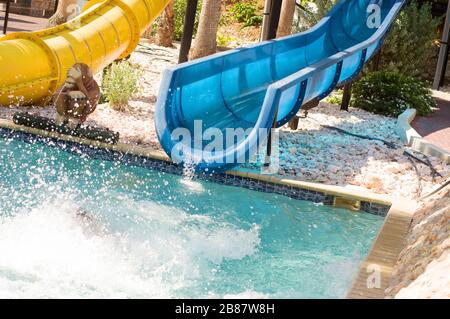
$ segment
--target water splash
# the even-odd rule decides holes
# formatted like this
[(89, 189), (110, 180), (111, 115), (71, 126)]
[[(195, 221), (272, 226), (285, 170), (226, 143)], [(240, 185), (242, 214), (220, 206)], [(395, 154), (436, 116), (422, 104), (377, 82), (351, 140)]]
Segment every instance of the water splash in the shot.
[(204, 188), (202, 184), (196, 181), (195, 182), (196, 174), (197, 163), (191, 159), (187, 159), (183, 164), (183, 170), (182, 177), (183, 177), (180, 181), (180, 183), (187, 187), (188, 190), (199, 193), (204, 192)]
[[(0, 297), (9, 298), (37, 297), (42, 298), (64, 297), (83, 298), (212, 298), (235, 297), (304, 298), (339, 297), (336, 291), (346, 286), (351, 274), (346, 271), (323, 271), (317, 277), (318, 270), (336, 261), (352, 259), (354, 250), (367, 251), (382, 221), (382, 217), (366, 214), (350, 214), (346, 212), (266, 194), (195, 181), (195, 173), (191, 180), (141, 168), (124, 166), (116, 162), (93, 160), (69, 145), (66, 152), (37, 143), (31, 144), (0, 138), (0, 167), (4, 175), (0, 182)], [(205, 187), (205, 192), (195, 194), (185, 181)], [(338, 287), (328, 291), (325, 287)]]
[[(350, 288), (352, 281), (353, 276), (358, 272), (361, 263), (364, 258), (359, 251), (355, 251), (352, 257), (350, 258), (338, 260), (332, 262), (323, 267), (322, 272), (331, 278), (329, 286), (326, 287), (327, 294), (332, 296), (333, 295), (339, 296), (344, 299), (346, 295)], [(346, 278), (346, 280), (336, 280), (339, 278)]]
[[(122, 203), (131, 214), (123, 217), (117, 224), (104, 222), (102, 216), (93, 211), (80, 214), (80, 207), (65, 197), (40, 205), (28, 212), (23, 212), (15, 216), (0, 217), (0, 298), (7, 298), (159, 298), (190, 297), (183, 292), (203, 291), (196, 286), (201, 282), (214, 276), (214, 269), (225, 260), (241, 259), (254, 253), (260, 242), (258, 227), (243, 231), (232, 225), (199, 215), (188, 215), (182, 211), (148, 202), (134, 203), (130, 201)], [(116, 207), (121, 211), (125, 211), (124, 207)], [(209, 297), (201, 294), (197, 297)]]
[(196, 171), (197, 163), (191, 159), (188, 159), (183, 162), (183, 171), (182, 175), (184, 180), (192, 181), (196, 176)]

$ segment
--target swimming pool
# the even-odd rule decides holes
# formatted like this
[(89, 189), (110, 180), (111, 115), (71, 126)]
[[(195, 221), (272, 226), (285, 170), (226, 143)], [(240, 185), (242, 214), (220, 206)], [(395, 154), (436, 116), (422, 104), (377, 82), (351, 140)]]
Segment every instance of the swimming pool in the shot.
[(220, 298), (243, 297), (292, 298), (337, 298), (344, 297), (359, 266), (360, 261), (365, 257), (383, 221), (382, 217), (365, 213), (356, 213), (277, 195), (206, 182), (185, 180), (181, 177), (143, 168), (123, 165), (112, 161), (94, 160), (83, 154), (76, 154), (39, 143), (28, 143), (15, 139), (0, 138), (0, 297), (17, 298), (25, 297), (126, 298)]

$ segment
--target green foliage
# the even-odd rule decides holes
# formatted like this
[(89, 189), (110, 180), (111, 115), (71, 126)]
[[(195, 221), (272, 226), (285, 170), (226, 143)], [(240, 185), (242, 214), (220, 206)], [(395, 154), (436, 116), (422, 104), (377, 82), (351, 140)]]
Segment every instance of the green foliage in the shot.
[(425, 3), (419, 7), (415, 1), (411, 1), (404, 8), (395, 22), (383, 46), (381, 67), (386, 70), (406, 74), (413, 76), (420, 76), (427, 75), (427, 72), (434, 70), (435, 66), (432, 58), (437, 52), (437, 48), (434, 41), (440, 37), (437, 28), (442, 19), (432, 17), (430, 4)]
[(333, 104), (340, 105), (342, 102), (343, 95), (343, 91), (342, 89), (338, 89), (338, 90), (333, 91), (329, 96), (325, 98), (325, 102)]
[[(175, 15), (174, 30), (173, 39), (179, 41), (181, 40), (183, 31), (184, 21), (186, 10), (187, 0), (175, 0), (174, 7), (174, 17)], [(194, 37), (195, 35), (198, 27), (200, 14), (201, 10), (202, 1), (199, 1), (198, 4), (195, 22), (194, 27)]]
[(431, 107), (435, 107), (435, 102), (431, 95), (431, 92), (424, 83), (413, 77), (394, 72), (380, 71), (367, 74), (360, 80), (354, 83), (352, 95), (352, 106), (379, 114), (395, 117), (399, 115), (408, 108), (415, 108), (420, 116), (429, 115), (432, 111)]
[(257, 26), (261, 25), (263, 18), (262, 16), (258, 14), (258, 10), (256, 5), (252, 3), (246, 2), (238, 2), (233, 6), (231, 10), (235, 19), (239, 22), (244, 23), (244, 27)]
[(217, 45), (221, 47), (226, 47), (229, 43), (233, 41), (237, 41), (238, 39), (233, 37), (227, 36), (220, 33), (218, 33), (217, 36)]
[(296, 7), (297, 13), (297, 17), (294, 21), (293, 31), (297, 32), (301, 32), (306, 30), (310, 28), (323, 18), (339, 0), (318, 0), (314, 1), (302, 0), (299, 3), (301, 7)]
[(436, 3), (447, 4), (448, 2), (448, 0), (430, 0), (427, 2), (432, 2)]
[(103, 77), (102, 87), (104, 96), (109, 102), (111, 107), (116, 110), (123, 111), (128, 104), (128, 102), (135, 94), (139, 92), (140, 86), (140, 80), (143, 75), (143, 70), (139, 67), (133, 65), (127, 61), (121, 61), (110, 65), (107, 69)]

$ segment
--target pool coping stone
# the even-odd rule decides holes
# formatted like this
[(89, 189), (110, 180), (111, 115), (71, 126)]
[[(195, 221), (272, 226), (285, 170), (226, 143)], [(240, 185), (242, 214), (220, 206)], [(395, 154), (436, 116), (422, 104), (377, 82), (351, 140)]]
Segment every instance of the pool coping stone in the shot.
[(399, 256), (401, 252), (405, 247), (406, 237), (410, 228), (413, 216), (418, 206), (417, 202), (405, 199), (397, 198), (393, 203), (375, 240), (365, 260), (360, 266), (359, 272), (353, 282), (352, 286), (347, 295), (346, 299), (382, 299), (386, 298), (386, 289), (389, 288), (393, 272)]

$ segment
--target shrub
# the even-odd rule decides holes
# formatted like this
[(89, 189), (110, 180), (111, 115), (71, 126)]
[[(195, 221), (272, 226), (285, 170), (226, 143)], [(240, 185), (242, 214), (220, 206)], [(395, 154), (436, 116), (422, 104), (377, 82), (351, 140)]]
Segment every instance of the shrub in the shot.
[(353, 85), (352, 100), (352, 106), (379, 114), (389, 116), (395, 117), (399, 115), (408, 108), (415, 108), (420, 116), (429, 115), (436, 104), (431, 95), (431, 92), (424, 83), (412, 77), (398, 73), (382, 71), (367, 74)]
[(342, 103), (343, 95), (343, 90), (341, 89), (336, 89), (338, 90), (334, 90), (329, 96), (325, 98), (325, 102), (333, 104), (339, 105)]
[(221, 34), (222, 33), (218, 33), (217, 36), (217, 45), (221, 47), (225, 47), (231, 42), (239, 40), (236, 38)]
[(110, 65), (106, 70), (103, 79), (102, 87), (104, 96), (109, 102), (111, 107), (116, 110), (123, 111), (128, 104), (128, 102), (135, 94), (139, 92), (140, 86), (140, 80), (143, 74), (142, 69), (133, 65), (127, 61), (121, 61)]
[(241, 2), (234, 5), (231, 10), (235, 19), (239, 22), (244, 23), (244, 27), (254, 26), (258, 26), (262, 23), (263, 19), (262, 15), (258, 15), (257, 8), (255, 4), (247, 2)]
[(431, 5), (426, 3), (419, 6), (414, 0), (407, 4), (399, 15), (392, 28), (383, 46), (382, 53), (381, 67), (386, 70), (416, 76), (428, 75), (427, 72), (435, 69), (433, 57), (437, 52), (437, 48), (434, 40), (438, 39), (439, 35), (437, 29), (442, 19), (433, 17), (431, 13)]
[[(173, 39), (179, 41), (181, 40), (183, 32), (184, 21), (186, 10), (187, 0), (175, 0), (174, 7), (174, 14), (175, 18), (174, 25), (174, 30)], [(198, 26), (201, 9), (202, 1), (199, 1), (198, 4), (195, 22), (194, 27), (194, 35), (196, 34)]]

